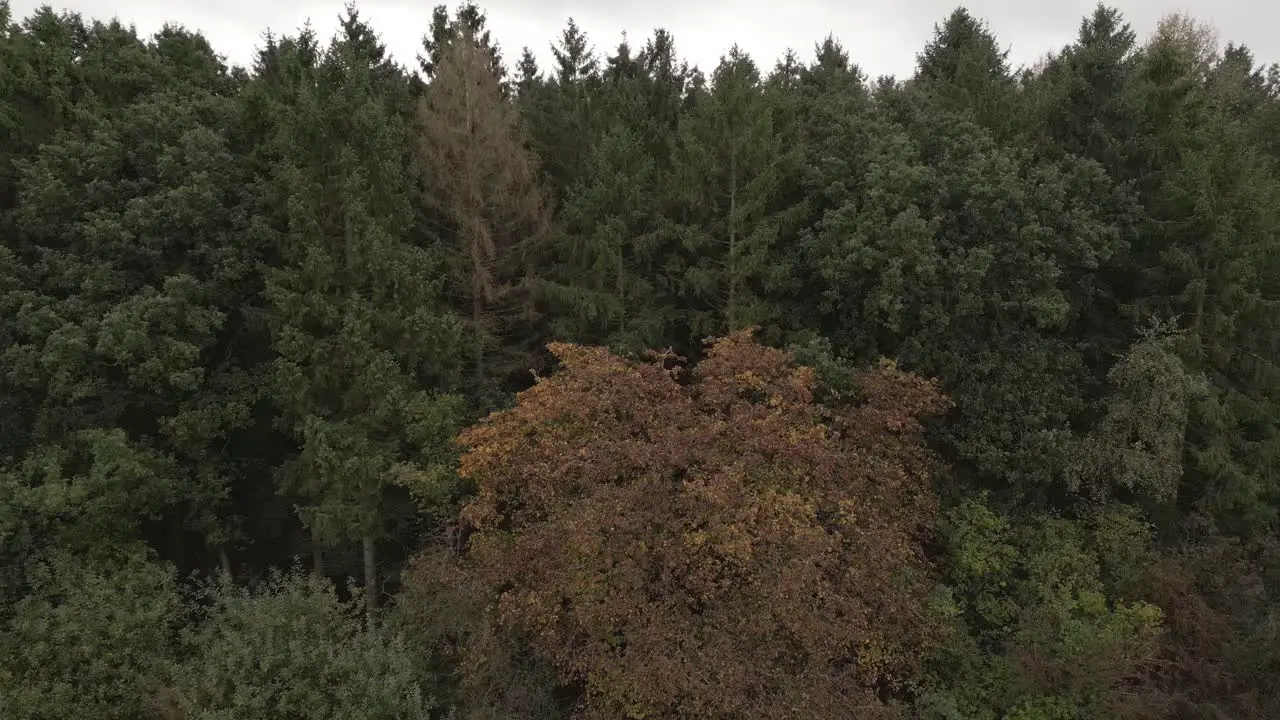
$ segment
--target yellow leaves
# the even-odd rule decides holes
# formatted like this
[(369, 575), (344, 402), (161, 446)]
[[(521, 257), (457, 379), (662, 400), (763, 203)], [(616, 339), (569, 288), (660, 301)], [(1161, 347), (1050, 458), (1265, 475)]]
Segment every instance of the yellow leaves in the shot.
[(860, 644), (857, 660), (859, 667), (871, 674), (878, 674), (888, 661), (888, 654), (882, 645), (869, 639), (864, 639)]
[[(465, 515), (475, 526), (469, 558), (490, 588), (506, 591), (500, 606), (504, 621), (529, 631), (530, 641), (565, 674), (585, 673), (588, 684), (606, 692), (585, 718), (658, 717), (677, 704), (712, 716), (750, 716), (760, 711), (759, 682), (782, 677), (793, 691), (787, 713), (799, 717), (825, 705), (817, 699), (869, 686), (909, 661), (872, 644), (848, 660), (853, 635), (873, 624), (884, 626), (904, 648), (919, 640), (923, 585), (898, 580), (921, 555), (912, 539), (931, 514), (927, 488), (915, 480), (926, 452), (913, 437), (887, 435), (886, 425), (909, 423), (916, 408), (928, 409), (937, 397), (930, 385), (870, 373), (867, 406), (841, 419), (840, 432), (833, 432), (812, 400), (813, 371), (795, 367), (786, 354), (740, 335), (717, 342), (684, 383), (660, 364), (629, 363), (599, 348), (551, 345), (563, 368), (505, 410), (464, 433), (463, 471), (479, 488)], [(782, 634), (791, 634), (816, 665), (804, 672), (759, 654)], [(628, 654), (644, 652), (645, 663), (623, 663), (599, 633), (623, 625)], [(501, 528), (511, 542), (485, 545)], [(884, 606), (908, 610), (892, 618), (881, 617)], [(704, 642), (704, 637), (729, 637), (731, 642)], [(699, 667), (697, 677), (677, 669)]]
[(764, 389), (764, 379), (753, 371), (749, 370), (735, 374), (734, 379), (740, 387), (747, 389), (756, 390)]
[(806, 426), (792, 428), (787, 431), (787, 440), (792, 443), (799, 445), (811, 442), (820, 442), (826, 439), (829, 431), (824, 425), (815, 422)]
[(897, 363), (895, 359), (882, 357), (877, 362), (877, 369), (883, 374), (893, 377), (897, 377), (901, 375), (898, 369)]

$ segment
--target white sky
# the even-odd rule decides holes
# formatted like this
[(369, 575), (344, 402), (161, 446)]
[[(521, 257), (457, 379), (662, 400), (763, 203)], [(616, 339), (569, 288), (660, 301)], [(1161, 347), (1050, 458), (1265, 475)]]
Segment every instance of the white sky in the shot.
[[(600, 56), (610, 55), (626, 29), (633, 48), (639, 48), (657, 25), (672, 31), (680, 55), (708, 71), (735, 41), (767, 69), (790, 46), (808, 60), (814, 43), (832, 32), (871, 78), (881, 74), (908, 75), (913, 71), (915, 54), (925, 45), (934, 27), (958, 4), (958, 0), (739, 0), (585, 2), (578, 0), (491, 0), (479, 3), (509, 65), (517, 59), (522, 46), (530, 46), (545, 69), (551, 60), (549, 47), (571, 15), (588, 34)], [(291, 33), (309, 19), (325, 41), (334, 33), (344, 0), (50, 0), (48, 4), (100, 19), (116, 17), (148, 36), (168, 21), (201, 31), (231, 63), (247, 64), (267, 27), (278, 34)], [(1280, 62), (1280, 0), (1118, 0), (1109, 4), (1120, 9), (1142, 39), (1152, 31), (1160, 15), (1182, 11), (1217, 27), (1222, 41), (1247, 44), (1261, 62)], [(987, 20), (1016, 65), (1028, 64), (1073, 40), (1081, 18), (1091, 13), (1096, 0), (971, 0), (966, 4), (972, 13)], [(358, 6), (399, 62), (415, 68), (422, 35), (429, 29), (432, 8), (440, 0), (359, 0)], [(10, 0), (15, 19), (24, 17), (43, 2), (38, 0)]]

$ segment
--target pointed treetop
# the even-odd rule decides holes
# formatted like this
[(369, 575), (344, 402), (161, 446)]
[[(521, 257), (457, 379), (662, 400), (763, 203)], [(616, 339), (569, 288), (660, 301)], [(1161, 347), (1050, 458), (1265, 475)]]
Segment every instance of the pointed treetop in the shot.
[(797, 53), (792, 48), (787, 48), (782, 58), (776, 63), (770, 78), (770, 82), (786, 88), (794, 87), (799, 82), (803, 69)]
[(353, 62), (372, 68), (388, 69), (392, 66), (385, 48), (378, 35), (368, 23), (362, 20), (354, 2), (349, 2), (345, 7), (345, 14), (339, 17), (340, 23), (339, 31), (332, 44), (330, 50)]
[(760, 81), (760, 73), (758, 67), (750, 55), (735, 42), (726, 55), (722, 56), (719, 64), (712, 75), (712, 86), (714, 90), (727, 83), (744, 82), (749, 85), (754, 85)]
[(432, 78), (447, 46), (454, 40), (465, 36), (484, 50), (489, 57), (489, 68), (501, 82), (506, 79), (506, 70), (501, 60), (500, 48), (491, 38), (487, 26), (487, 16), (475, 3), (465, 2), (456, 9), (455, 17), (451, 18), (446, 5), (437, 5), (433, 10), (430, 32), (422, 38), (424, 54), (419, 55), (420, 68), (428, 78)]
[(640, 61), (646, 72), (655, 78), (662, 79), (673, 78), (679, 72), (674, 39), (670, 32), (663, 28), (657, 28), (640, 54)]
[(283, 35), (278, 37), (269, 31), (264, 36), (265, 44), (258, 51), (254, 61), (254, 74), (261, 77), (276, 78), (298, 68), (313, 69), (319, 64), (320, 50), (316, 34), (307, 20), (296, 36)]
[(1107, 47), (1127, 53), (1134, 47), (1136, 36), (1129, 24), (1125, 22), (1119, 10), (1099, 4), (1092, 15), (1082, 20), (1077, 44), (1084, 47)]
[(814, 43), (815, 59), (813, 65), (813, 69), (834, 70), (839, 69), (848, 70), (850, 66), (850, 56), (843, 46), (831, 33), (820, 43)]
[(966, 78), (983, 77), (994, 79), (1008, 76), (1007, 50), (1001, 50), (994, 36), (985, 22), (974, 17), (964, 7), (955, 10), (941, 26), (935, 26), (934, 37), (917, 57), (918, 66), (917, 77), (931, 81), (955, 82)]
[(590, 45), (587, 36), (576, 23), (574, 19), (569, 17), (566, 28), (562, 31), (558, 44), (552, 44), (551, 49), (556, 62), (555, 81), (561, 85), (567, 85), (583, 81), (596, 73), (599, 68), (599, 62)]
[(816, 43), (814, 47), (815, 54), (812, 62), (802, 70), (801, 77), (802, 83), (807, 86), (820, 88), (824, 91), (841, 88), (865, 90), (865, 77), (860, 68), (851, 62), (849, 54), (841, 44), (832, 35), (828, 35), (821, 43)]
[(633, 57), (627, 34), (624, 29), (621, 39), (612, 56), (607, 59), (605, 65), (605, 78), (612, 82), (617, 82), (623, 79), (635, 77), (639, 74), (641, 68), (640, 63), (644, 56), (637, 58)]
[(517, 65), (517, 85), (522, 90), (529, 88), (538, 83), (540, 80), (541, 71), (538, 65), (536, 57), (528, 46), (523, 46), (520, 59)]

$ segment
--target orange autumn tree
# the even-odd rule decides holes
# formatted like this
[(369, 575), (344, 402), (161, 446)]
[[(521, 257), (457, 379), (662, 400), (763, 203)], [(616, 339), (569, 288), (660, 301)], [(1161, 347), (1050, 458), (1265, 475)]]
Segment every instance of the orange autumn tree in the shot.
[(928, 586), (919, 542), (936, 509), (927, 478), (933, 460), (923, 447), (919, 418), (942, 411), (947, 403), (932, 383), (885, 366), (858, 376), (862, 401), (833, 411), (814, 403), (815, 374), (784, 352), (757, 344), (747, 331), (715, 342), (694, 370), (681, 369), (665, 356), (648, 363), (632, 363), (599, 348), (552, 344), (562, 368), (520, 395), (515, 408), (495, 413), (462, 435), (461, 473), (476, 484), (477, 494), (462, 514), (473, 533), (459, 572), (492, 597), (492, 623), (527, 642), (561, 674), (563, 682), (583, 689), (578, 713), (582, 718), (741, 718), (874, 717), (888, 711), (875, 692), (910, 677), (928, 632), (922, 606)]

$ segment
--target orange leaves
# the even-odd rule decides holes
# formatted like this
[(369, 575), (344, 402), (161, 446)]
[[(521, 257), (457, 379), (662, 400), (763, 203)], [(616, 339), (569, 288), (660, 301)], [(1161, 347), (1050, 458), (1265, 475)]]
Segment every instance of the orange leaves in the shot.
[(815, 374), (793, 364), (787, 353), (759, 345), (745, 332), (712, 343), (704, 360), (692, 370), (669, 370), (670, 357), (632, 364), (600, 348), (552, 344), (562, 369), (521, 394), (515, 407), (495, 414), (463, 434), (463, 471), (478, 487), (463, 517), (475, 530), (466, 564), (475, 579), (498, 593), (497, 618), (588, 691), (580, 706), (583, 717), (615, 718), (642, 707), (650, 718), (748, 716), (762, 718), (838, 716), (851, 703), (875, 703), (872, 688), (910, 663), (925, 636), (919, 617), (925, 585), (901, 580), (922, 563), (917, 538), (935, 510), (926, 475), (931, 460), (919, 440), (920, 416), (945, 410), (945, 402), (932, 384), (886, 367), (860, 376), (867, 402), (835, 414), (814, 404)]

